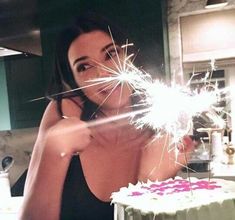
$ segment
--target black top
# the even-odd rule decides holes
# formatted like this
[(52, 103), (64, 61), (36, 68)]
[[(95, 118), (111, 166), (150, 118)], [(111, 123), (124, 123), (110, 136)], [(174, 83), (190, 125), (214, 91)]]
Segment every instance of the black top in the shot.
[(86, 182), (79, 157), (76, 156), (72, 158), (67, 175), (64, 185), (64, 188), (62, 198), (61, 216), (60, 217), (61, 220), (113, 220), (113, 206), (108, 202), (104, 202), (95, 197), (95, 196), (90, 190)]

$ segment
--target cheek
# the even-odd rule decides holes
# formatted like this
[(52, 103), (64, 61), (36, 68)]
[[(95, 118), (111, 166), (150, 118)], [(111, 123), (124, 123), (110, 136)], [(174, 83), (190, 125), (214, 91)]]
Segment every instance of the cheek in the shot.
[(81, 77), (80, 77), (75, 79), (78, 86), (89, 99), (94, 99), (94, 97), (97, 93), (97, 85), (95, 83), (91, 82), (86, 82), (90, 79), (88, 78), (82, 78), (82, 80)]
[(82, 90), (86, 97), (91, 101), (97, 104), (98, 105), (102, 102), (102, 98), (98, 95), (97, 90), (94, 89), (94, 87), (88, 87), (90, 88), (82, 89)]
[(94, 82), (89, 82), (89, 81), (94, 79), (97, 78), (97, 73), (93, 67), (91, 70), (87, 70), (86, 72), (77, 74), (73, 74), (74, 76), (74, 78), (76, 82), (80, 87), (85, 86), (86, 86), (93, 83), (94, 85)]
[(87, 85), (88, 83), (86, 82), (90, 79), (88, 78), (84, 75), (80, 74), (81, 75), (75, 75), (74, 78), (76, 82), (77, 85), (82, 88), (83, 87)]

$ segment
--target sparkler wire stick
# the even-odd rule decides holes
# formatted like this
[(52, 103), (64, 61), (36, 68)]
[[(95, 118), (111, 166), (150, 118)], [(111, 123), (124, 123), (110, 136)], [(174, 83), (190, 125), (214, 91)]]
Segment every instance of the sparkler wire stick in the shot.
[[(90, 121), (87, 122), (87, 125), (82, 125), (75, 126), (75, 129), (79, 129), (82, 128), (87, 127), (87, 128), (96, 126), (112, 122), (127, 118), (133, 118), (134, 116), (148, 112), (150, 110), (147, 108), (145, 109), (144, 109), (128, 112), (123, 114), (119, 114), (114, 116), (108, 117), (106, 118), (98, 119)], [(67, 119), (70, 117), (62, 116), (66, 119)], [(64, 133), (64, 130), (63, 131)]]
[[(211, 83), (212, 72), (207, 71), (204, 78), (204, 86), (200, 94), (189, 91), (189, 86), (193, 77), (198, 75), (194, 71), (186, 87), (178, 86), (174, 84), (169, 87), (159, 81), (155, 80), (147, 73), (135, 67), (131, 60), (135, 54), (128, 55), (127, 48), (130, 45), (127, 40), (126, 44), (120, 48), (124, 48), (122, 52), (124, 57), (120, 56), (117, 46), (114, 41), (110, 28), (108, 28), (114, 48), (115, 54), (116, 54), (114, 58), (112, 52), (106, 51), (112, 62), (112, 68), (96, 61), (92, 60), (96, 67), (101, 69), (110, 73), (110, 77), (106, 77), (87, 80), (88, 85), (79, 88), (50, 95), (50, 97), (54, 97), (76, 91), (77, 90), (88, 88), (92, 86), (99, 86), (104, 85), (103, 90), (110, 88), (110, 93), (97, 108), (99, 109), (110, 96), (117, 86), (122, 86), (125, 82), (134, 92), (133, 96), (138, 96), (142, 98), (139, 102), (133, 105), (143, 107), (139, 110), (138, 110), (105, 118), (89, 121), (85, 127), (89, 127), (96, 126), (114, 121), (120, 120), (126, 118), (130, 118), (130, 121), (138, 128), (148, 127), (154, 131), (155, 131), (156, 136), (163, 133), (173, 136), (173, 143), (177, 143), (182, 137), (188, 133), (192, 125), (192, 118), (206, 111), (210, 113), (211, 119), (222, 126), (223, 123), (219, 123), (218, 116), (216, 120), (215, 109), (211, 106), (216, 103), (218, 97), (223, 91), (217, 89), (217, 83), (214, 87)], [(214, 60), (211, 64), (212, 71), (215, 70)], [(31, 101), (35, 101), (47, 98), (45, 97), (29, 100)], [(74, 127), (76, 129), (83, 128), (84, 125), (79, 125)], [(153, 173), (156, 168), (155, 166), (149, 175)], [(210, 88), (214, 89), (214, 92), (209, 92)], [(164, 159), (162, 154), (160, 162)], [(188, 162), (185, 154), (185, 162)], [(205, 83), (209, 80), (209, 84)], [(189, 173), (187, 168), (188, 175), (190, 178)]]
[[(139, 114), (142, 114), (148, 111), (148, 109), (140, 109), (142, 110), (133, 111), (122, 114), (117, 115), (106, 118), (98, 119), (87, 122), (87, 124), (85, 125), (77, 125), (71, 128), (64, 130), (66, 129), (63, 129), (63, 133), (67, 131), (68, 132), (69, 132), (74, 129), (81, 129), (86, 128), (93, 127), (116, 121), (127, 118), (131, 117), (131, 118)], [(63, 152), (60, 154), (62, 158), (63, 157), (67, 155), (65, 154), (67, 153)], [(63, 117), (64, 119), (68, 119), (70, 117), (64, 116)], [(73, 155), (77, 155), (80, 153), (76, 152), (78, 153), (74, 153)]]

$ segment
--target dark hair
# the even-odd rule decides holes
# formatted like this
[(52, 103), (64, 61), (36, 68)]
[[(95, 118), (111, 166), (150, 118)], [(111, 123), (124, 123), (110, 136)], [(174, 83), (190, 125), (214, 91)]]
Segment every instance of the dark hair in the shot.
[(98, 106), (94, 102), (90, 101), (78, 87), (73, 76), (72, 71), (69, 64), (68, 55), (68, 50), (72, 42), (79, 36), (84, 33), (88, 33), (95, 30), (100, 30), (110, 35), (109, 28), (115, 42), (120, 45), (124, 44), (127, 39), (125, 34), (114, 24), (109, 21), (105, 18), (94, 14), (87, 14), (77, 18), (71, 26), (64, 29), (59, 36), (56, 46), (55, 51), (55, 61), (54, 72), (52, 77), (52, 81), (48, 93), (50, 98), (57, 100), (59, 113), (62, 115), (61, 102), (62, 98), (67, 97), (71, 97), (79, 95), (83, 102), (83, 111), (81, 118), (84, 120), (90, 120), (94, 114), (98, 109)]

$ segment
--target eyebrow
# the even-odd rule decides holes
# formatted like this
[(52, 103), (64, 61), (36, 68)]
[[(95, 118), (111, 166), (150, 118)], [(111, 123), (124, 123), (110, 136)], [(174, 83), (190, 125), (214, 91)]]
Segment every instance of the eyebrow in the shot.
[[(74, 60), (73, 65), (74, 66), (77, 62), (82, 61), (88, 59), (88, 56), (83, 56), (81, 57), (80, 57)], [(108, 48), (112, 46), (117, 47), (117, 45), (116, 44), (112, 42), (113, 43), (111, 43), (107, 45), (101, 49), (102, 52), (106, 51)]]
[(102, 49), (101, 51), (103, 52), (107, 50), (108, 48), (112, 46), (116, 47), (117, 45), (116, 44), (112, 42), (113, 43), (111, 43), (107, 45), (103, 48)]
[(77, 62), (88, 59), (88, 56), (84, 56), (80, 57), (74, 60), (73, 65), (74, 66)]

